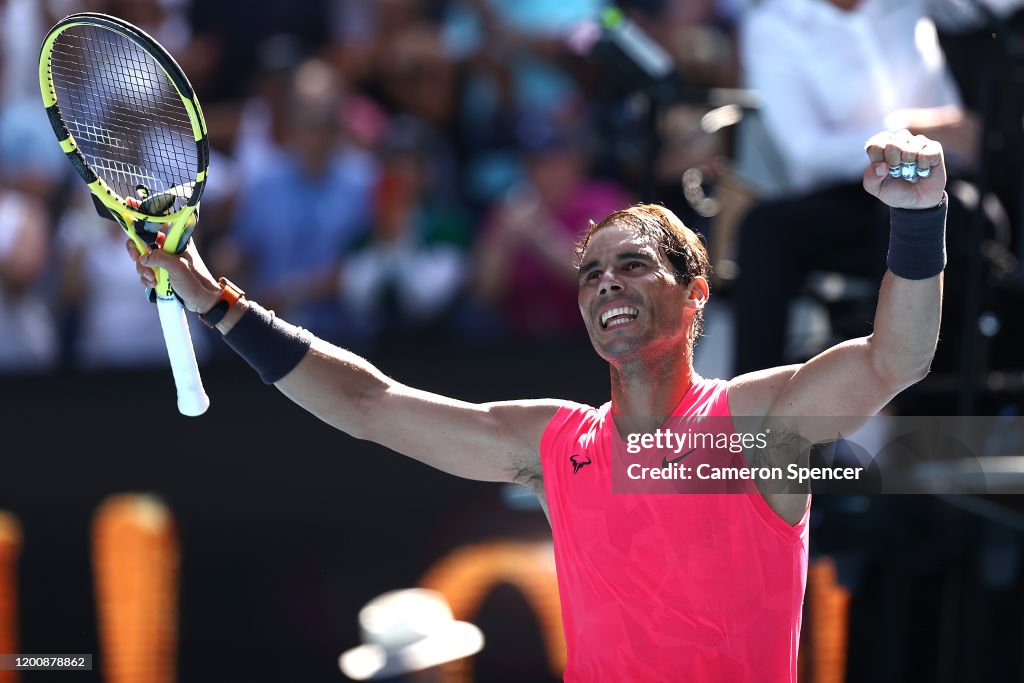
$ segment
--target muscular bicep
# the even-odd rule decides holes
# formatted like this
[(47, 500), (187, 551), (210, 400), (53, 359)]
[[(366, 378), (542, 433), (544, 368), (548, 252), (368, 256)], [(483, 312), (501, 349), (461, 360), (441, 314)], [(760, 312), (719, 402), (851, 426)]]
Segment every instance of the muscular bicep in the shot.
[(552, 400), (525, 400), (477, 404), (461, 401), (395, 383), (380, 402), (377, 414), (368, 416), (366, 437), (389, 448), (449, 473), (466, 478), (487, 481), (525, 482), (540, 476), (540, 440), (546, 426), (562, 404)]
[(767, 417), (783, 422), (811, 441), (834, 439), (840, 433), (847, 434), (862, 425), (886, 405), (901, 391), (926, 376), (936, 347), (941, 309), (942, 275), (923, 280), (908, 280), (887, 272), (881, 285), (872, 334), (833, 346), (797, 368), (768, 392)]
[(783, 421), (795, 428), (798, 433), (813, 442), (835, 438), (840, 434), (848, 434), (858, 428), (890, 402), (902, 388), (881, 372), (873, 352), (874, 340), (870, 336), (846, 341), (834, 346), (803, 364), (786, 384), (769, 409), (768, 418)]
[(459, 400), (406, 386), (385, 375), (365, 359), (318, 339), (297, 367), (276, 385), (289, 398), (327, 423), (355, 437), (373, 441), (439, 469), (466, 478), (489, 481), (525, 481), (540, 477), (539, 444), (544, 430), (556, 411), (566, 403), (553, 400), (527, 400), (477, 404)]
[(880, 371), (873, 357), (871, 336), (846, 341), (832, 347), (803, 364), (776, 368), (738, 377), (731, 388), (730, 404), (735, 415), (763, 417), (763, 424), (772, 423), (784, 426), (812, 442), (834, 439), (839, 434), (848, 434), (861, 426), (889, 402), (900, 391)]

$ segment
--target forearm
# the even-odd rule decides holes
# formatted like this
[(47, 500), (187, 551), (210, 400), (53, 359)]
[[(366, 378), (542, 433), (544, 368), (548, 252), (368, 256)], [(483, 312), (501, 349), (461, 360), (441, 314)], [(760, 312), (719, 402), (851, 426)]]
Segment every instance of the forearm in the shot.
[[(760, 406), (768, 404), (767, 418), (776, 419), (813, 442), (854, 431), (908, 386), (926, 376), (937, 342), (941, 311), (942, 275), (946, 263), (945, 242), (946, 199), (944, 195), (946, 176), (941, 147), (935, 142), (884, 132), (870, 138), (866, 149), (870, 162), (863, 174), (864, 189), (891, 208), (890, 242), (887, 260), (888, 271), (882, 282), (872, 335), (839, 343), (795, 369), (783, 367), (767, 373), (753, 373), (733, 383), (738, 394), (729, 398), (735, 414), (760, 415)], [(911, 182), (890, 175), (890, 167), (912, 162), (918, 170), (929, 170)]]
[(869, 352), (872, 366), (879, 377), (893, 384), (893, 389), (898, 391), (922, 379), (927, 373), (937, 345), (940, 319), (943, 279), (942, 274), (923, 280), (910, 280), (897, 276), (890, 271), (885, 274), (880, 291), (874, 322), (874, 332), (869, 338)]
[[(313, 337), (308, 350), (290, 371), (273, 384), (297, 404), (329, 424), (357, 438), (367, 438), (364, 432), (369, 406), (386, 393), (391, 381), (369, 362), (355, 354)], [(223, 319), (216, 328), (227, 338), (243, 316), (250, 312), (250, 301), (242, 299), (228, 311)]]
[(298, 405), (328, 424), (356, 438), (375, 440), (370, 418), (374, 408), (387, 393), (393, 382), (367, 360), (351, 352), (315, 337), (305, 356), (293, 370), (275, 384), (282, 393)]
[(273, 313), (237, 295), (237, 287), (214, 280), (191, 242), (182, 256), (157, 250), (141, 255), (130, 240), (125, 245), (144, 284), (155, 285), (154, 267), (166, 268), (187, 309), (203, 314), (210, 323), (213, 310), (224, 315), (216, 324), (226, 343), (259, 373), (264, 382), (274, 384), (293, 401), (331, 425), (358, 438), (371, 440), (429, 465), (463, 477), (492, 481), (511, 481), (540, 475), (538, 444), (544, 429), (562, 403), (551, 401), (520, 401), (474, 404), (411, 388), (385, 376), (366, 360), (314, 337), (307, 331), (276, 318)]
[[(235, 308), (246, 308), (245, 304), (231, 308), (231, 317), (218, 328), (250, 335), (253, 323), (271, 328), (274, 334), (310, 342), (301, 357), (283, 373), (263, 366), (274, 366), (278, 341), (258, 332), (254, 336), (265, 343), (255, 348), (273, 351), (269, 356), (260, 351), (240, 354), (268, 381), (267, 375), (288, 398), (323, 421), (354, 437), (371, 441), (446, 472), (467, 478), (488, 481), (515, 481), (540, 476), (539, 441), (544, 429), (562, 403), (551, 401), (520, 401), (474, 404), (409, 387), (391, 379), (366, 360), (285, 323), (266, 321), (267, 315), (251, 308), (246, 319)], [(238, 351), (240, 347), (254, 348), (228, 337), (226, 341)], [(294, 347), (285, 349), (284, 355), (291, 354)]]
[(936, 347), (941, 314), (942, 274), (946, 262), (945, 243), (946, 198), (944, 196), (935, 207), (921, 210), (892, 209), (890, 241), (887, 262), (888, 268), (880, 292), (873, 333), (869, 340), (870, 360), (878, 375), (899, 390), (921, 379), (927, 372)]

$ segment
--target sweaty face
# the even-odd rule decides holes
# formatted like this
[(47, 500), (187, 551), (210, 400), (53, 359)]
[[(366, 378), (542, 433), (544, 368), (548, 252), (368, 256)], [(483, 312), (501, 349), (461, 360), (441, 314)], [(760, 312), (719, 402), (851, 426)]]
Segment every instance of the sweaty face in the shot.
[(681, 351), (688, 343), (688, 329), (692, 311), (687, 315), (687, 305), (690, 288), (676, 277), (673, 267), (652, 240), (625, 226), (611, 225), (600, 230), (591, 239), (581, 260), (578, 301), (591, 341), (598, 354), (610, 362), (627, 359), (633, 355), (669, 350)]

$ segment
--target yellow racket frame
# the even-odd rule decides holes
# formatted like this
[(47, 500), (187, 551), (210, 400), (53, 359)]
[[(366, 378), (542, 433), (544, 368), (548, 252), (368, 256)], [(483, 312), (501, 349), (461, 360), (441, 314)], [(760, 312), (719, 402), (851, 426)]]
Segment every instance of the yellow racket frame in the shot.
[[(205, 184), (208, 169), (209, 151), (206, 123), (199, 102), (183, 71), (174, 59), (156, 40), (134, 25), (112, 16), (98, 13), (77, 13), (64, 18), (49, 31), (42, 44), (39, 63), (39, 77), (42, 99), (51, 123), (62, 149), (94, 195), (108, 210), (142, 254), (148, 253), (149, 249), (135, 227), (141, 222), (161, 222), (166, 224), (165, 239), (161, 248), (166, 252), (177, 253), (185, 247), (195, 224), (193, 217)], [(192, 195), (183, 207), (168, 215), (157, 217), (144, 214), (135, 209), (92, 170), (79, 149), (76, 141), (62, 120), (51, 70), (52, 47), (62, 33), (76, 26), (93, 26), (114, 32), (133, 42), (154, 58), (175, 88), (186, 109), (197, 147), (197, 164)], [(166, 270), (158, 268), (155, 291), (158, 298), (174, 297)]]

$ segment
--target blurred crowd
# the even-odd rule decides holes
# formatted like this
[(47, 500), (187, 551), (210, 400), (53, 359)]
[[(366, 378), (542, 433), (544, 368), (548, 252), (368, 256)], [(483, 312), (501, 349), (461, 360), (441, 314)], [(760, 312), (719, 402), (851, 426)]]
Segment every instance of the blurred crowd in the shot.
[[(1000, 48), (966, 49), (996, 21), (1021, 25), (1017, 0), (560, 0), (245, 0), (0, 0), (0, 372), (87, 371), (166, 362), (155, 312), (146, 300), (115, 223), (101, 219), (55, 143), (39, 101), (36, 63), (41, 37), (61, 16), (81, 10), (111, 13), (139, 25), (162, 42), (186, 70), (204, 106), (213, 154), (196, 238), (213, 273), (231, 278), (263, 305), (326, 338), (365, 352), (393, 345), (443, 343), (580, 343), (584, 334), (576, 304), (574, 240), (587, 223), (638, 200), (662, 202), (708, 239), (717, 266), (715, 288), (734, 298), (738, 319), (735, 367), (745, 370), (793, 359), (785, 344), (788, 305), (804, 291), (811, 273), (822, 268), (854, 277), (879, 277), (884, 266), (885, 219), (859, 190), (863, 140), (884, 127), (904, 127), (942, 140), (955, 176), (975, 185), (980, 163), (1020, 158), (1020, 119), (1000, 129), (992, 154), (983, 154), (981, 106), (963, 84), (1000, 59), (1012, 71)], [(1020, 201), (1011, 184), (993, 189), (1003, 213), (990, 219), (1004, 270), (1012, 271)], [(648, 37), (672, 66), (670, 78), (649, 75), (602, 28), (602, 15), (617, 30)], [(192, 325), (200, 356), (224, 352), (200, 325)], [(961, 47), (960, 81), (940, 46), (940, 33)]]

